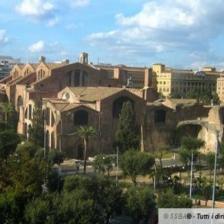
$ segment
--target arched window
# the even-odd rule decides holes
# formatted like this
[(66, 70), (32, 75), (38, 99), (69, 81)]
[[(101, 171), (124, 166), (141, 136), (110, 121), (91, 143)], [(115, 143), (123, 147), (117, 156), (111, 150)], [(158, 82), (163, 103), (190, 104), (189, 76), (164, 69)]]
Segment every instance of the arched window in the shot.
[(49, 131), (47, 129), (46, 133), (46, 137), (45, 135), (46, 139), (46, 149), (49, 149), (49, 139), (50, 135), (49, 137)]
[(154, 116), (155, 114), (154, 119), (155, 123), (165, 123), (166, 121), (166, 111), (161, 109), (160, 110), (156, 110)]
[(51, 126), (54, 126), (55, 122), (55, 120), (53, 112), (51, 112)]
[(41, 69), (41, 70), (38, 71), (38, 75), (37, 79), (39, 80), (43, 79), (45, 75), (45, 71)]
[(88, 86), (88, 73), (85, 71), (83, 71), (82, 78), (82, 86)]
[(67, 84), (68, 86), (72, 86), (72, 71), (68, 71), (70, 72), (67, 72)]
[(224, 123), (224, 108), (221, 108), (219, 112), (220, 116), (220, 120), (223, 125)]
[(28, 116), (28, 109), (26, 107), (25, 113), (25, 117), (27, 120)]
[(113, 104), (113, 118), (119, 118), (119, 116), (121, 112), (123, 105), (126, 102), (131, 102), (133, 108), (134, 110), (134, 104), (133, 100), (129, 98), (124, 96), (125, 97), (121, 97), (115, 100)]
[(88, 112), (84, 110), (81, 110), (74, 112), (74, 125), (77, 126), (83, 126), (88, 125)]
[(70, 94), (66, 92), (64, 94), (63, 92), (62, 99), (65, 100), (69, 100), (70, 98)]
[(80, 86), (80, 70), (75, 70), (74, 82), (74, 86)]
[(54, 132), (52, 132), (51, 135), (51, 149), (55, 149), (55, 143)]
[(28, 109), (28, 116), (31, 121), (33, 115), (32, 112), (32, 106), (33, 105), (29, 104)]

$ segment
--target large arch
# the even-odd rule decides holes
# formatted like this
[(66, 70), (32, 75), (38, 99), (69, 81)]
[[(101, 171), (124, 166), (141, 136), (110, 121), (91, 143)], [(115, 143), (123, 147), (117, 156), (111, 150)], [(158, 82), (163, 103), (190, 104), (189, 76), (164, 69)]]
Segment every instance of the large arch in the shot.
[(89, 119), (89, 115), (87, 111), (82, 109), (79, 110), (74, 112), (73, 119), (75, 127), (76, 126), (83, 126), (88, 125)]
[(134, 101), (130, 98), (126, 96), (122, 96), (118, 98), (113, 102), (113, 118), (119, 118), (119, 116), (120, 114), (124, 103), (128, 102), (132, 102), (131, 103), (134, 110)]
[(213, 152), (217, 150), (218, 149), (219, 135), (220, 134), (219, 132), (214, 125), (208, 123), (200, 120), (186, 120), (188, 121), (183, 121), (178, 123), (177, 127), (178, 129), (178, 133), (180, 137), (183, 136), (189, 136), (201, 139), (205, 142), (205, 146), (203, 148), (202, 152), (204, 153)]

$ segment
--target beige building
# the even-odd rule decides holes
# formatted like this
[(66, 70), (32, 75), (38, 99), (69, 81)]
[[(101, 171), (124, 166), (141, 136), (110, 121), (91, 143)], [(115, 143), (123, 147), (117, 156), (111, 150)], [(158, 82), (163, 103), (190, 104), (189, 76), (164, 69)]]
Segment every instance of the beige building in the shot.
[(196, 72), (192, 70), (180, 70), (169, 68), (162, 64), (154, 64), (152, 67), (153, 72), (156, 78), (157, 87), (157, 91), (164, 96), (179, 97), (185, 97), (188, 93), (197, 91), (198, 92), (207, 90), (208, 91), (215, 92), (216, 90), (216, 81), (219, 76), (220, 76), (220, 72), (216, 72), (215, 68), (207, 67), (203, 68), (202, 71)]
[(221, 102), (224, 102), (224, 77), (222, 73), (219, 78), (217, 80), (217, 93)]

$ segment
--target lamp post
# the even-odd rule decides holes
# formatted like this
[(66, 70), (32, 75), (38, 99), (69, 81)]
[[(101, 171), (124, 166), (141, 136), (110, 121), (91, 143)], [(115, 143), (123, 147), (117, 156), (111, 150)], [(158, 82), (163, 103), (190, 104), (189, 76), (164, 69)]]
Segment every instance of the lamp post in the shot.
[(216, 185), (216, 180), (217, 164), (217, 159), (219, 147), (219, 133), (217, 130), (217, 146), (215, 150), (215, 156), (214, 167), (213, 182), (212, 198), (212, 207), (214, 210), (215, 206), (215, 201)]
[(192, 197), (192, 187), (193, 173), (193, 162), (194, 158), (193, 151), (192, 149), (191, 156), (191, 169), (190, 184), (189, 194), (190, 200)]

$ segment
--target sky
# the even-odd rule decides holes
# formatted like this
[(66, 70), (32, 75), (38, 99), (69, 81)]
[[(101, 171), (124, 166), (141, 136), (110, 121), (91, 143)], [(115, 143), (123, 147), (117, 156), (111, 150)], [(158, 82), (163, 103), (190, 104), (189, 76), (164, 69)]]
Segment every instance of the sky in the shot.
[(19, 58), (24, 62), (34, 62), (42, 55), (46, 56), (48, 61), (56, 61), (66, 59), (70, 59), (70, 61), (77, 61), (80, 52), (89, 52), (89, 62), (97, 63), (126, 64), (136, 66), (150, 66), (154, 63), (163, 63), (171, 67), (200, 68), (203, 66), (215, 66), (219, 68), (224, 68), (224, 7), (223, 0), (102, 0), (0, 0), (0, 55), (7, 55)]

